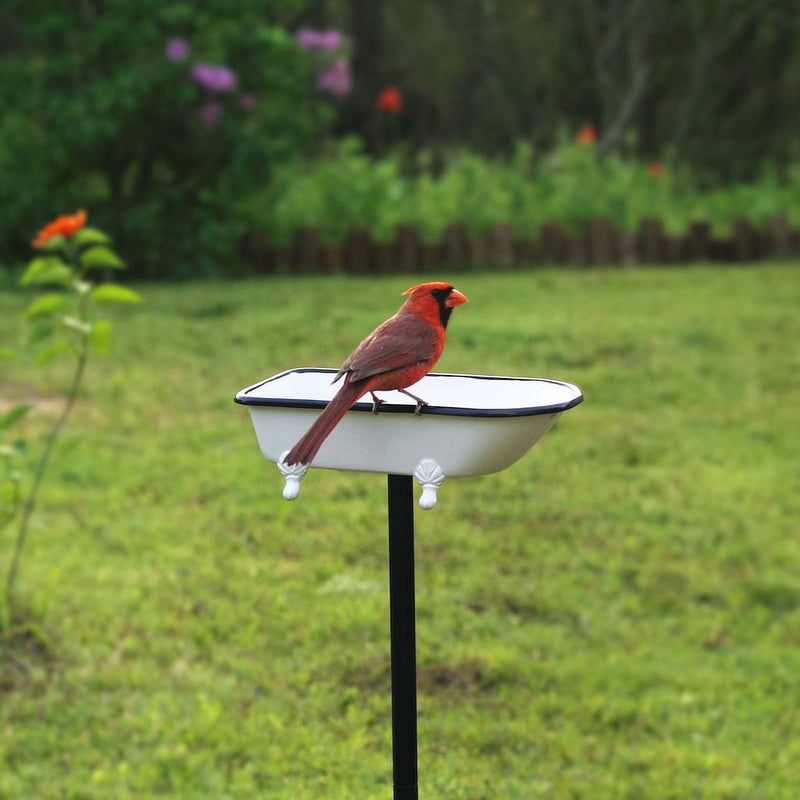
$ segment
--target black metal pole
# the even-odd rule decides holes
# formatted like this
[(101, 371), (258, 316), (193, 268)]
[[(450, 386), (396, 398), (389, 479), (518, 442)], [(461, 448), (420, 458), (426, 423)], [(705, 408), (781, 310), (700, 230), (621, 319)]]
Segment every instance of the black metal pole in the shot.
[(416, 668), (413, 481), (411, 476), (389, 474), (388, 479), (388, 501), (391, 661), (394, 800), (418, 800)]

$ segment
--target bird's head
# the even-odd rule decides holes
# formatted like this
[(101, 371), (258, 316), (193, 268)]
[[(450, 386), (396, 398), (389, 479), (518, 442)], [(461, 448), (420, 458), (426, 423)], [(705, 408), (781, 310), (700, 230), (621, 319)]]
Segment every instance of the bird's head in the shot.
[(434, 321), (437, 319), (445, 328), (454, 307), (467, 302), (467, 297), (456, 289), (451, 284), (444, 282), (430, 282), (417, 285), (406, 290), (403, 295), (408, 297), (404, 305), (404, 309), (421, 315)]

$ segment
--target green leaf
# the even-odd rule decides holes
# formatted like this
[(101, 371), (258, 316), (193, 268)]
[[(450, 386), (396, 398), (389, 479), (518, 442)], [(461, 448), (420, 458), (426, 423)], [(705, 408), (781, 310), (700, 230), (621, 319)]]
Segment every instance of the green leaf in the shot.
[(20, 420), (30, 411), (32, 407), (31, 405), (21, 404), (12, 408), (0, 417), (0, 432), (4, 432)]
[(107, 354), (109, 350), (112, 326), (110, 322), (106, 320), (99, 320), (94, 323), (89, 334), (89, 339), (96, 352), (102, 356)]
[(29, 345), (36, 345), (44, 341), (53, 335), (55, 331), (54, 322), (52, 319), (44, 318), (39, 318), (31, 327), (26, 338)]
[(91, 296), (93, 300), (99, 303), (107, 302), (122, 303), (137, 303), (141, 302), (141, 296), (134, 291), (122, 286), (111, 283), (107, 283), (94, 288), (91, 292)]
[(73, 237), (73, 241), (80, 247), (86, 247), (92, 245), (101, 244), (103, 245), (110, 244), (111, 238), (101, 230), (90, 226), (87, 226), (78, 231)]
[(125, 264), (114, 251), (103, 245), (91, 245), (80, 254), (80, 264), (86, 269), (102, 268), (119, 269), (125, 269)]
[(52, 284), (64, 286), (69, 286), (73, 277), (72, 270), (57, 256), (50, 255), (35, 258), (29, 263), (19, 282), (21, 286), (48, 284)]
[(0, 359), (13, 358), (14, 356), (14, 352), (11, 348), (5, 347), (0, 347)]
[(49, 239), (44, 245), (38, 248), (45, 252), (59, 252), (64, 250), (66, 245), (66, 240), (64, 236), (60, 234), (57, 234)]
[(50, 346), (43, 349), (37, 353), (35, 361), (38, 367), (39, 366), (45, 365), (63, 353), (71, 350), (71, 346), (68, 342), (61, 340), (55, 342)]
[(30, 321), (42, 317), (48, 316), (63, 310), (69, 306), (67, 298), (63, 295), (52, 293), (48, 293), (37, 298), (30, 304), (26, 310), (26, 318)]

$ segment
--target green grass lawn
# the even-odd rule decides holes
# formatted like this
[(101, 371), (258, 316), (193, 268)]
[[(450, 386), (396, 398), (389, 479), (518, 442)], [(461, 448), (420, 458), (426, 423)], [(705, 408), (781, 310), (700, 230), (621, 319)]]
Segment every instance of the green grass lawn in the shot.
[[(503, 474), (445, 482), (435, 511), (417, 514), (417, 568), (420, 782), (422, 800), (569, 798), (596, 800), (691, 798), (797, 798), (800, 769), (800, 281), (797, 263), (747, 266), (466, 274), (455, 283), (471, 300), (454, 314), (440, 371), (552, 377), (580, 384), (586, 402), (565, 414), (535, 449)], [(116, 312), (112, 357), (92, 362), (84, 395), (54, 457), (22, 565), (19, 597), (48, 645), (18, 637), (0, 647), (0, 799), (232, 798), (389, 800), (391, 766), (385, 477), (312, 470), (296, 503), (282, 501), (279, 471), (260, 456), (246, 410), (231, 401), (238, 388), (293, 366), (337, 366), (363, 336), (396, 309), (407, 285), (441, 275), (373, 279), (344, 277), (142, 287), (146, 305)], [(40, 409), (25, 423), (36, 441), (69, 377), (66, 363), (41, 372), (0, 361), (0, 398), (35, 398)], [(16, 339), (25, 296), (0, 294), (0, 342)], [(0, 531), (0, 563), (10, 554), (13, 530)]]

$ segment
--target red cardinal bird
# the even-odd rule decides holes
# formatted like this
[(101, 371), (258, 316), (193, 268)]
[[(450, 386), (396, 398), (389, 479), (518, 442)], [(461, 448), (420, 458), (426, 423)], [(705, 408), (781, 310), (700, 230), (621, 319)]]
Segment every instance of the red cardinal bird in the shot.
[(373, 331), (346, 360), (334, 378), (333, 382), (344, 376), (343, 385), (310, 428), (285, 457), (285, 465), (310, 464), (324, 441), (343, 416), (358, 399), (368, 392), (372, 395), (375, 413), (382, 401), (375, 395), (376, 391), (399, 390), (417, 401), (415, 413), (419, 414), (425, 401), (405, 390), (428, 373), (442, 354), (446, 337), (446, 326), (453, 308), (467, 302), (467, 298), (448, 283), (432, 282), (415, 286), (402, 293), (409, 296), (397, 313)]

